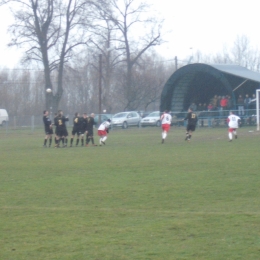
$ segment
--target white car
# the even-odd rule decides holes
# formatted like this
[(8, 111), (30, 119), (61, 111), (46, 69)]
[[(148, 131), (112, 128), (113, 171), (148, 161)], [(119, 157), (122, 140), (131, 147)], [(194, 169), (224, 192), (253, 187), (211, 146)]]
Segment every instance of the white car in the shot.
[(147, 116), (145, 117), (141, 120), (141, 126), (159, 126), (157, 127), (161, 126), (160, 113), (160, 111), (156, 111), (151, 113)]
[(4, 109), (0, 109), (0, 125), (4, 126), (9, 120), (8, 114), (6, 110)]
[(111, 123), (112, 127), (121, 127), (125, 129), (129, 127), (127, 126), (138, 126), (139, 128), (140, 124), (141, 118), (139, 114), (138, 113), (134, 111), (129, 111), (131, 112), (124, 112), (118, 113), (113, 116), (111, 120)]

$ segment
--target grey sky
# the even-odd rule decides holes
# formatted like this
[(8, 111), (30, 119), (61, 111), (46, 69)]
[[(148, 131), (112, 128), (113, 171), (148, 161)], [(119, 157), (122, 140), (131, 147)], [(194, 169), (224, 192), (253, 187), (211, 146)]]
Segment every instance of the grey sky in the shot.
[[(251, 47), (256, 48), (260, 45), (259, 22), (259, 0), (175, 0), (146, 0), (154, 5), (154, 10), (165, 19), (163, 33), (163, 39), (169, 42), (155, 48), (166, 59), (172, 59), (176, 55), (180, 59), (185, 59), (198, 50), (205, 54), (214, 54), (223, 50), (224, 45), (230, 48), (238, 35), (245, 35), (250, 39)], [(9, 49), (6, 46), (10, 38), (6, 31), (8, 26), (12, 22), (12, 18), (7, 8), (1, 6), (0, 11), (0, 31), (1, 35), (0, 48), (0, 66), (15, 67), (23, 50)]]

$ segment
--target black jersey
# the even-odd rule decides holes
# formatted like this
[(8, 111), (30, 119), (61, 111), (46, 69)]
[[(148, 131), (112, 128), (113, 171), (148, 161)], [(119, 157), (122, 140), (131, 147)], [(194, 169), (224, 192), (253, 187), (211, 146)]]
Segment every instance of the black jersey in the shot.
[(59, 116), (55, 118), (56, 131), (54, 132), (60, 137), (64, 137), (68, 136), (68, 134), (66, 126), (66, 121), (69, 121), (69, 119), (64, 116)]
[(186, 116), (184, 120), (188, 120), (188, 125), (196, 125), (198, 120), (196, 113), (192, 112), (189, 112)]
[(74, 125), (72, 126), (76, 129), (81, 129), (82, 122), (82, 118), (78, 116), (76, 117), (74, 117), (73, 122)]
[(97, 123), (95, 122), (93, 117), (88, 117), (87, 120), (87, 130), (93, 130), (94, 125)]
[(48, 128), (49, 130), (51, 126), (52, 124), (52, 123), (49, 117), (47, 116), (43, 116), (43, 121), (46, 131)]
[(59, 118), (59, 116), (55, 118), (55, 124), (57, 127), (58, 128), (66, 128), (66, 122), (70, 120), (64, 116), (60, 116)]
[(88, 120), (87, 122), (88, 118), (84, 118), (84, 116), (81, 120), (81, 128), (83, 133), (87, 131), (87, 130)]

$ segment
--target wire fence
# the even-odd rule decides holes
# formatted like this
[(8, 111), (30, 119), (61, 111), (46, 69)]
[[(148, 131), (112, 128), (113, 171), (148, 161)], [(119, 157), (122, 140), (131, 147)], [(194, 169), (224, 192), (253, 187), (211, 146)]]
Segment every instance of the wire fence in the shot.
[[(4, 125), (0, 126), (0, 133), (9, 133), (16, 132), (16, 133), (20, 130), (25, 130), (22, 132), (30, 133), (34, 133), (38, 129), (44, 129), (43, 120), (43, 115), (35, 115), (31, 116), (25, 115), (23, 116), (10, 116), (8, 122)], [(228, 109), (223, 111), (195, 111), (198, 117), (198, 121), (197, 126), (200, 127), (226, 127), (227, 125), (226, 120), (229, 114)], [(257, 121), (256, 110), (251, 108), (250, 110), (238, 111), (233, 111), (236, 115), (240, 116), (243, 125), (248, 125), (252, 126), (256, 125)], [(186, 121), (183, 120), (188, 112), (180, 112), (178, 113), (172, 113), (172, 126), (180, 127), (181, 126), (186, 126)], [(68, 128), (72, 128), (73, 124), (73, 115), (67, 115), (70, 119), (67, 123)], [(98, 126), (100, 122), (97, 122), (96, 127)], [(99, 118), (99, 115), (96, 115), (96, 118)], [(113, 117), (110, 114), (109, 117)], [(142, 125), (139, 126), (142, 127)]]

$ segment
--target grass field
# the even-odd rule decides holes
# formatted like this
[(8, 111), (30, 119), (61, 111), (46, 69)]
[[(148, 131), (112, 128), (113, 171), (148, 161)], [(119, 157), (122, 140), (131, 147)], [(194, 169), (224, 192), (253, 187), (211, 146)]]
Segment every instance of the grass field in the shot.
[(260, 259), (260, 180), (259, 167), (260, 133), (253, 128), (241, 128), (238, 132), (238, 139), (229, 144), (226, 129), (197, 129), (190, 144), (184, 141), (185, 133), (184, 128), (172, 128), (166, 140), (165, 144), (161, 144), (161, 129), (149, 127), (140, 129), (114, 130), (109, 134), (106, 147), (43, 148), (43, 129), (31, 134), (20, 131), (0, 134), (0, 260), (46, 259), (137, 260), (208, 259), (212, 260), (227, 259)]

